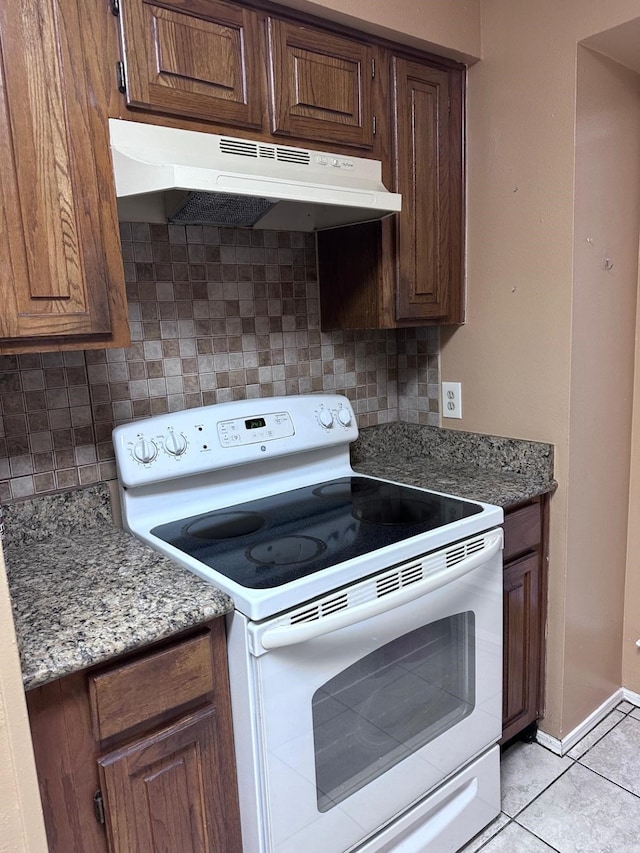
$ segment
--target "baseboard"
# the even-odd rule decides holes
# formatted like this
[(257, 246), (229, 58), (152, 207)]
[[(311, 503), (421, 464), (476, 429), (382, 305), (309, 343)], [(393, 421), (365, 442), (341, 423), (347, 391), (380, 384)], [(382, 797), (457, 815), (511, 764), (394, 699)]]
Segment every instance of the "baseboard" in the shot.
[(540, 730), (537, 734), (537, 742), (551, 751), (561, 756), (565, 754), (615, 708), (623, 699), (635, 704), (640, 704), (640, 695), (619, 687), (619, 689), (567, 735), (560, 740)]
[(634, 705), (640, 707), (640, 694), (627, 689), (628, 688), (622, 688), (623, 698), (627, 701)]

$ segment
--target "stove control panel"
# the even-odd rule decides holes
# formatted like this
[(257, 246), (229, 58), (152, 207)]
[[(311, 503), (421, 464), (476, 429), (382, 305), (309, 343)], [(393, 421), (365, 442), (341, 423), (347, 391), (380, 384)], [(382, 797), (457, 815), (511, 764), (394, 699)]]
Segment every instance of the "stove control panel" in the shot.
[(226, 447), (238, 444), (250, 444), (258, 442), (271, 441), (294, 435), (295, 431), (290, 415), (285, 411), (247, 418), (239, 418), (218, 422), (217, 427), (219, 439), (222, 446)]
[(340, 395), (315, 394), (228, 402), (161, 415), (117, 427), (113, 434), (119, 480), (127, 488), (219, 470), (253, 462), (339, 445), (348, 453), (348, 444), (357, 438), (358, 430), (355, 415), (348, 399)]

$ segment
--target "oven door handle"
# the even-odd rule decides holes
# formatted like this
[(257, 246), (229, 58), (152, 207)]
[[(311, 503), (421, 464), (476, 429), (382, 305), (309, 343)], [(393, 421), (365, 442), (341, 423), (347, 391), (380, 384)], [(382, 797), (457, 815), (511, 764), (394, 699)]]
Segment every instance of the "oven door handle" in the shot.
[(486, 540), (486, 546), (483, 550), (464, 559), (449, 569), (444, 570), (433, 576), (401, 588), (397, 591), (372, 600), (352, 608), (342, 610), (317, 620), (290, 625), (276, 625), (265, 630), (260, 639), (261, 646), (267, 650), (288, 646), (314, 639), (335, 631), (358, 623), (407, 603), (461, 578), (489, 560), (501, 550), (503, 539), (501, 530), (497, 535)]

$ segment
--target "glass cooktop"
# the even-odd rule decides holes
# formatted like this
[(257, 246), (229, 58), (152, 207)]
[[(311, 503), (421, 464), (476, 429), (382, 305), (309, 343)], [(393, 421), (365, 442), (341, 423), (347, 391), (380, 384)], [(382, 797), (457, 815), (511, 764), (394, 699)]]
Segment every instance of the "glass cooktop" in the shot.
[(150, 533), (243, 586), (256, 589), (273, 588), (403, 540), (481, 512), (482, 507), (472, 502), (373, 479), (354, 476), (325, 482), (175, 521), (155, 527)]

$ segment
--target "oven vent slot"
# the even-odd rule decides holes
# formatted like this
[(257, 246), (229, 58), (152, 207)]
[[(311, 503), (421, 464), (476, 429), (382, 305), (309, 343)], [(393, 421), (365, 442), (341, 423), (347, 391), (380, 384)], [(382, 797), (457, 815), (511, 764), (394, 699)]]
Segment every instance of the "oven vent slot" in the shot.
[(306, 622), (316, 621), (333, 613), (347, 608), (349, 606), (347, 593), (343, 593), (309, 607), (296, 613), (291, 615), (290, 624), (296, 624)]
[(377, 576), (370, 577), (334, 593), (330, 593), (326, 596), (281, 617), (271, 624), (275, 627), (293, 626), (303, 623), (317, 622), (338, 612), (359, 606), (391, 594), (398, 593), (404, 588), (437, 575), (456, 565), (469, 556), (482, 552), (486, 548), (485, 533), (474, 539), (422, 556), (404, 564), (398, 565)]
[(335, 612), (348, 608), (349, 605), (347, 592), (321, 603), (321, 614), (323, 617)]
[(377, 597), (379, 598), (396, 591), (411, 584), (421, 581), (423, 578), (423, 570), (421, 562), (407, 566), (392, 574), (387, 575), (379, 579), (376, 584)]
[(469, 542), (454, 548), (450, 549), (446, 552), (446, 563), (447, 567), (451, 567), (457, 564), (469, 556), (478, 552), (482, 551), (485, 546), (484, 537), (470, 541)]

